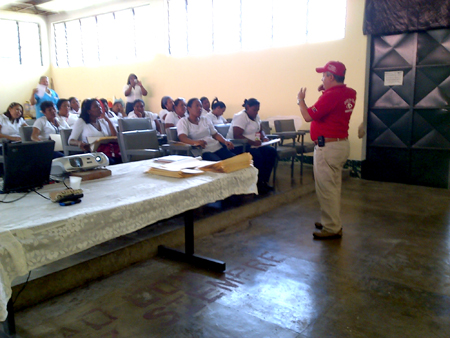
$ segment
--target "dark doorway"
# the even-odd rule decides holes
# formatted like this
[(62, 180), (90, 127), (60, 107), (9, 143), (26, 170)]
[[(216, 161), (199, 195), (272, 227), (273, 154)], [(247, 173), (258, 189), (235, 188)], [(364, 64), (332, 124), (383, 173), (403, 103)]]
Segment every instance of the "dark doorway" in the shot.
[[(362, 165), (362, 177), (367, 179), (449, 188), (450, 128), (450, 29), (441, 29), (422, 32), (372, 37), (367, 132), (367, 146), (366, 159)], [(385, 82), (388, 78), (392, 82)]]

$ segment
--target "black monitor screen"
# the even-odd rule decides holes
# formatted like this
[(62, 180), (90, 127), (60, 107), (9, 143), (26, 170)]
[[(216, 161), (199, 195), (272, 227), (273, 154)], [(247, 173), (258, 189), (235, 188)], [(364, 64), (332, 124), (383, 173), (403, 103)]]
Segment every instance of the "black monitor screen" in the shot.
[(5, 193), (16, 192), (23, 192), (32, 190), (41, 187), (48, 182), (50, 174), (54, 149), (54, 141), (44, 141), (42, 142), (12, 143), (3, 143), (4, 170), (3, 185), (2, 191)]

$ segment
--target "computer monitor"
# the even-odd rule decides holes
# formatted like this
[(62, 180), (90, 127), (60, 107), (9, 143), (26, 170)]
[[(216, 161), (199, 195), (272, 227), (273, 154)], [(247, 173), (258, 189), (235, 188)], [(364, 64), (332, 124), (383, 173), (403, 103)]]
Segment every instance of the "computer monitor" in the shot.
[(3, 154), (3, 164), (4, 168), (3, 185), (0, 189), (3, 193), (20, 192), (25, 192), (39, 188), (48, 182), (50, 174), (54, 150), (55, 141), (49, 140), (50, 141), (17, 143), (2, 142)]

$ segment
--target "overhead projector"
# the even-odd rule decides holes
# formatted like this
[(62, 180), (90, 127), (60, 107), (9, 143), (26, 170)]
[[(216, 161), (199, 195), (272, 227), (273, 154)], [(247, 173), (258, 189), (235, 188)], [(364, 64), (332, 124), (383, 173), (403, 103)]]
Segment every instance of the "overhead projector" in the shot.
[(55, 175), (57, 176), (72, 172), (79, 171), (85, 171), (109, 165), (109, 160), (107, 156), (102, 152), (96, 152), (92, 153), (89, 153), (67, 156), (59, 158), (53, 159), (51, 169), (51, 175)]

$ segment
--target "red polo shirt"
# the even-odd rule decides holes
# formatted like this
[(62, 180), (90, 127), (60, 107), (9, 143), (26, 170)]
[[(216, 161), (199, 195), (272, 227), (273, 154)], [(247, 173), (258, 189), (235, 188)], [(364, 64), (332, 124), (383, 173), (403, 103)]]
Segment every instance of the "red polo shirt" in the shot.
[(311, 140), (316, 141), (319, 136), (323, 136), (326, 138), (344, 138), (348, 137), (349, 121), (355, 105), (356, 97), (356, 91), (342, 83), (342, 85), (338, 85), (325, 90), (314, 105), (308, 108), (308, 112), (312, 119), (310, 130)]

